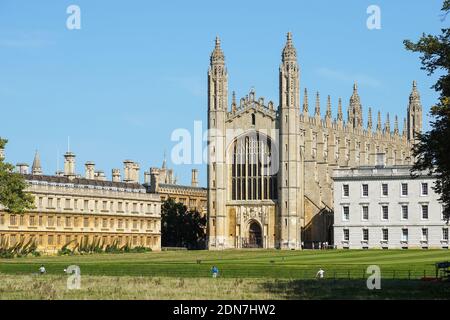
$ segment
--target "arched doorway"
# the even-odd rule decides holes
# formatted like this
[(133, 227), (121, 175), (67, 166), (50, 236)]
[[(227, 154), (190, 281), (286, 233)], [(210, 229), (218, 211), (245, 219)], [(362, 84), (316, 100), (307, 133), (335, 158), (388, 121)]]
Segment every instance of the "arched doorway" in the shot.
[(259, 223), (255, 221), (252, 221), (249, 225), (249, 235), (248, 240), (247, 247), (252, 248), (261, 248), (263, 247), (262, 238), (262, 232), (261, 227)]

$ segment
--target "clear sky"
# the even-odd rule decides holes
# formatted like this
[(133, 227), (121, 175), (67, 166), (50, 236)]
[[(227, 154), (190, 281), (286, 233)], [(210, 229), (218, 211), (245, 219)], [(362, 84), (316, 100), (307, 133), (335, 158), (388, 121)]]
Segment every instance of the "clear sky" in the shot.
[[(426, 114), (438, 95), (430, 88), (436, 78), (429, 78), (420, 68), (419, 56), (405, 50), (402, 43), (404, 39), (416, 40), (423, 32), (437, 34), (450, 20), (441, 21), (441, 0), (407, 0), (385, 1), (376, 0), (318, 1), (136, 1), (48, 0), (44, 1), (0, 0), (0, 136), (8, 138), (7, 159), (11, 162), (32, 162), (35, 149), (39, 149), (45, 174), (52, 174), (56, 171), (58, 151), (61, 169), (69, 135), (71, 151), (77, 154), (77, 172), (83, 174), (85, 161), (95, 161), (96, 169), (103, 170), (110, 179), (111, 168), (122, 168), (124, 159), (131, 159), (141, 163), (141, 170), (161, 165), (164, 151), (168, 153), (176, 143), (171, 141), (171, 132), (178, 127), (193, 130), (195, 120), (206, 121), (207, 70), (215, 36), (220, 35), (229, 73), (229, 92), (235, 90), (238, 97), (246, 95), (253, 86), (257, 95), (278, 103), (278, 69), (287, 30), (292, 31), (301, 69), (301, 90), (307, 87), (310, 93), (321, 91), (323, 114), (327, 94), (331, 95), (335, 118), (338, 98), (342, 96), (346, 112), (353, 82), (357, 80), (366, 122), (368, 107), (391, 115), (391, 129), (395, 113), (404, 118), (412, 81), (417, 80), (423, 103), (425, 128), (429, 119)], [(370, 30), (366, 27), (367, 7), (373, 3), (381, 8), (381, 30)], [(72, 3), (81, 8), (81, 30), (66, 29), (67, 8)], [(174, 166), (181, 183), (190, 183), (190, 165)], [(202, 185), (206, 184), (206, 166), (198, 166)]]

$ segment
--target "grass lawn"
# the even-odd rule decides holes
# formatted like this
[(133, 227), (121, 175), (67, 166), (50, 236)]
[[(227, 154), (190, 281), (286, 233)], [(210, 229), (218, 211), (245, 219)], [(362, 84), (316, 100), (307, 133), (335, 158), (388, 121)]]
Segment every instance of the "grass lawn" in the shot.
[(136, 299), (181, 300), (249, 300), (330, 299), (450, 299), (450, 283), (442, 283), (423, 282), (419, 280), (390, 280), (382, 281), (381, 290), (367, 290), (365, 280), (301, 280), (249, 278), (245, 279), (219, 278), (196, 278), (108, 276), (82, 276), (80, 290), (66, 290), (67, 276), (57, 275), (2, 275), (0, 283), (0, 299)]
[(417, 279), (423, 277), (425, 272), (427, 276), (434, 276), (434, 266), (435, 262), (450, 260), (450, 252), (445, 250), (391, 250), (387, 251), (379, 250), (340, 250), (318, 251), (242, 250), (228, 250), (226, 251), (170, 251), (133, 254), (102, 254), (92, 255), (33, 257), (0, 260), (0, 273), (7, 274), (21, 274), (28, 275), (36, 272), (41, 264), (45, 264), (48, 274), (60, 275), (68, 265), (79, 265), (82, 275), (121, 276), (154, 276), (177, 277), (209, 277), (211, 266), (216, 265), (219, 269), (222, 278), (261, 278), (294, 279), (313, 279), (319, 267), (325, 269), (327, 278), (349, 278), (359, 278), (366, 277), (366, 270), (368, 265), (379, 265), (383, 276), (390, 279), (405, 278)]
[[(429, 298), (450, 298), (450, 283), (434, 283), (417, 280), (425, 276), (434, 277), (434, 263), (450, 260), (450, 252), (442, 250), (367, 250), (291, 251), (267, 250), (230, 250), (228, 251), (182, 251), (154, 252), (135, 254), (101, 254), (97, 255), (32, 257), (0, 260), (0, 299), (82, 299), (86, 298), (125, 299), (312, 299), (352, 298), (359, 299), (384, 298), (410, 298), (414, 299)], [(366, 268), (370, 265), (377, 265), (381, 268), (382, 290), (370, 292), (366, 287)], [(62, 271), (70, 265), (77, 265), (81, 268), (82, 282), (82, 290), (66, 290), (67, 275)], [(313, 280), (319, 267), (324, 268), (326, 280), (321, 281)], [(213, 265), (218, 266), (221, 276), (217, 279), (211, 279), (210, 270)], [(42, 263), (49, 274), (41, 276), (35, 274)]]

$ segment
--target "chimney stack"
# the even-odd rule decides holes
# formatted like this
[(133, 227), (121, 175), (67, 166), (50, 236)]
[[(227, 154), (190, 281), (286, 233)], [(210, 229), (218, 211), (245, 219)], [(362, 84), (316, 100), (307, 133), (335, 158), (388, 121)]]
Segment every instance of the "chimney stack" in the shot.
[(140, 179), (140, 165), (136, 162), (134, 162), (133, 165), (133, 182), (135, 183), (139, 183)]
[(150, 168), (150, 191), (153, 193), (158, 193), (159, 191), (159, 169), (157, 168)]
[(150, 172), (146, 171), (144, 173), (144, 184), (149, 185), (150, 185), (151, 180), (151, 176)]
[(19, 163), (15, 166), (17, 167), (17, 172), (21, 174), (28, 174), (29, 169), (29, 165), (25, 163)]
[(86, 162), (85, 165), (85, 178), (87, 179), (91, 179), (91, 180), (95, 179), (95, 163), (93, 162)]
[(64, 176), (69, 177), (67, 178), (72, 179), (76, 177), (75, 172), (75, 159), (76, 157), (74, 153), (70, 152), (66, 152), (64, 156), (65, 159), (64, 164)]
[(196, 169), (192, 169), (191, 186), (194, 187), (198, 187), (198, 170)]
[(130, 160), (125, 160), (124, 163), (124, 182), (129, 183), (139, 183), (139, 178), (140, 168), (139, 164)]
[(121, 176), (120, 169), (112, 169), (112, 181), (115, 182), (121, 182)]
[(104, 171), (97, 171), (96, 173), (95, 171), (95, 176), (96, 180), (102, 181), (106, 181), (106, 177), (104, 173)]

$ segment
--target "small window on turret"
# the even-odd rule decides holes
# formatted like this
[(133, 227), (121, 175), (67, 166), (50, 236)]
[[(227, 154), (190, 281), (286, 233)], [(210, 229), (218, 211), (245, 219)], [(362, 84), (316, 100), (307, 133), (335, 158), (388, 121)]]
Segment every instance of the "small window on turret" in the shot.
[(255, 114), (252, 114), (252, 125), (255, 125), (256, 123), (256, 119)]

